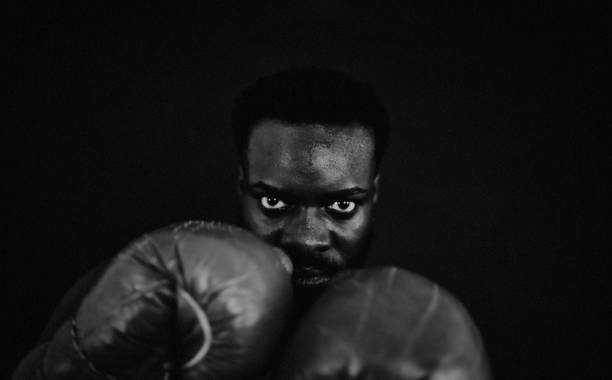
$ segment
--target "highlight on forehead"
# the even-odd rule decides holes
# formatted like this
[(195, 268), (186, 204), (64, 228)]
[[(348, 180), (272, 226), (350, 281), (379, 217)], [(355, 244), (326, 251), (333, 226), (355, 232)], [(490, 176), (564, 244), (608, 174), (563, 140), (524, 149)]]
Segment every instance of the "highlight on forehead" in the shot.
[(296, 145), (303, 149), (321, 149), (334, 147), (351, 150), (359, 150), (363, 153), (367, 153), (374, 150), (374, 137), (372, 132), (367, 128), (358, 124), (340, 125), (314, 124), (290, 124), (282, 121), (274, 120), (264, 120), (253, 127), (249, 141), (247, 145), (247, 153), (253, 145), (263, 148), (272, 148), (277, 150), (279, 145), (290, 146)]
[[(374, 143), (372, 134), (369, 129), (358, 125), (351, 125), (343, 126), (316, 124), (290, 124), (273, 120), (266, 120), (255, 126), (251, 135), (247, 151), (249, 166), (259, 171), (278, 170), (288, 170), (303, 174), (325, 168), (329, 170), (337, 171), (339, 176), (343, 171), (359, 172), (364, 170), (368, 171), (373, 167), (374, 149)], [(270, 164), (275, 168), (263, 167)]]

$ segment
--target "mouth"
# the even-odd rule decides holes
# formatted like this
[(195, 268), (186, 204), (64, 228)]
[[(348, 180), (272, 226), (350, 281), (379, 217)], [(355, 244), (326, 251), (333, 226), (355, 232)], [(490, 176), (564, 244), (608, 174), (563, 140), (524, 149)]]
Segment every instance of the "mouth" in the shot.
[(293, 281), (295, 285), (302, 287), (306, 287), (310, 288), (319, 287), (326, 285), (331, 279), (332, 275), (332, 271), (314, 267), (302, 267), (294, 271), (293, 277)]

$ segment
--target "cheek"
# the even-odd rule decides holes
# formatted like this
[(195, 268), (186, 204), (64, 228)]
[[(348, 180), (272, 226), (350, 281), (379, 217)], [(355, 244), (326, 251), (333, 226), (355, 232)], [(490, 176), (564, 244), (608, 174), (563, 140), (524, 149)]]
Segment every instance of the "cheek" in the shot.
[(274, 243), (274, 237), (278, 227), (269, 222), (271, 221), (264, 215), (263, 215), (259, 207), (258, 201), (250, 197), (246, 197), (243, 201), (243, 219), (246, 226), (253, 233), (270, 243)]
[(371, 228), (371, 207), (365, 207), (362, 211), (352, 219), (341, 224), (339, 224), (335, 230), (337, 248), (341, 251), (344, 256), (349, 257), (360, 254), (365, 245), (367, 239)]

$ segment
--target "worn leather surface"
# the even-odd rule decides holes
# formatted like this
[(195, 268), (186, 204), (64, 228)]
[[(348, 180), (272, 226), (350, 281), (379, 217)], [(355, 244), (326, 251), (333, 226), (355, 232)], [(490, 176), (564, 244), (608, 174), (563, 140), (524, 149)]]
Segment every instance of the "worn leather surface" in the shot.
[[(118, 254), (98, 283), (82, 302), (76, 315), (76, 340), (84, 356), (99, 372), (121, 378), (161, 379), (167, 377), (186, 379), (242, 379), (267, 370), (271, 352), (290, 308), (291, 288), (286, 256), (245, 230), (217, 223), (192, 222), (159, 230), (139, 238)], [(64, 376), (69, 376), (71, 365), (82, 367), (72, 355), (68, 362), (56, 357), (46, 362), (46, 370), (52, 373), (60, 367)]]
[(307, 380), (324, 379), (351, 379), (404, 380), (413, 379), (458, 380), (483, 380), (489, 378), (489, 370), (485, 351), (477, 329), (466, 310), (459, 301), (434, 283), (424, 278), (399, 268), (389, 267), (349, 271), (335, 278), (329, 287), (311, 308), (299, 327), (278, 378)]

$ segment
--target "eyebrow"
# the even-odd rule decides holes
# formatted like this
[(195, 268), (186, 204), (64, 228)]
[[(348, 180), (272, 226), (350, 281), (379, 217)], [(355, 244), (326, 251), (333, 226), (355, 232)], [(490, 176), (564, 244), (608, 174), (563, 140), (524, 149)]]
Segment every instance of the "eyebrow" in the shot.
[[(280, 189), (260, 181), (252, 184), (241, 183), (241, 188), (246, 191), (255, 196), (261, 195), (261, 193), (265, 193), (290, 201), (297, 199), (301, 197), (295, 195), (293, 192)], [(358, 196), (369, 196), (373, 193), (370, 189), (366, 189), (359, 187), (353, 187), (345, 189), (324, 192), (321, 197), (323, 200), (330, 201), (347, 198)]]

